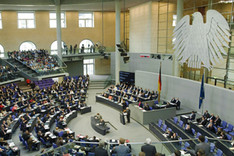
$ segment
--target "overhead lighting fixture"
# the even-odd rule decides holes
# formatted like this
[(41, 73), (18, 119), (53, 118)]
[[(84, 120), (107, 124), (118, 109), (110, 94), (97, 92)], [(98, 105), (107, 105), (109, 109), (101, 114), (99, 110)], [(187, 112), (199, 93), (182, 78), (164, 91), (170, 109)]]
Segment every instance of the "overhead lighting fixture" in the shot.
[(217, 3), (233, 3), (234, 1), (234, 0), (221, 0)]

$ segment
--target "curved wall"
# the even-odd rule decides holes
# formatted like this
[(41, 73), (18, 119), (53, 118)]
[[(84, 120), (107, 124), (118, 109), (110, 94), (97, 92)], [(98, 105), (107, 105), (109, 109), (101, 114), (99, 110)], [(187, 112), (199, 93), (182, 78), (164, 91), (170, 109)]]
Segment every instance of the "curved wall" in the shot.
[[(199, 82), (181, 78), (168, 75), (162, 75), (162, 88), (161, 97), (168, 100), (172, 99), (172, 97), (179, 97), (181, 104), (191, 108), (201, 113), (203, 111), (198, 109), (201, 83)], [(203, 102), (203, 110), (207, 110), (211, 113), (218, 114), (222, 120), (224, 120), (230, 123), (234, 124), (233, 116), (234, 110), (234, 91), (206, 84), (205, 83), (205, 98)], [(158, 73), (146, 72), (137, 70), (135, 73), (135, 82), (136, 86), (139, 86), (143, 88), (154, 90), (158, 90)]]

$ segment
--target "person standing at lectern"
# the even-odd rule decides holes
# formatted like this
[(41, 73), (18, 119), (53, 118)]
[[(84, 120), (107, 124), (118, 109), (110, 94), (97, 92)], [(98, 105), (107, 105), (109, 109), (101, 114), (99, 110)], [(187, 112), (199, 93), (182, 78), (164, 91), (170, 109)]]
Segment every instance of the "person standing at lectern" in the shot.
[(130, 112), (131, 112), (129, 108), (127, 106), (126, 110), (127, 116), (126, 114), (127, 120), (127, 122), (130, 123)]

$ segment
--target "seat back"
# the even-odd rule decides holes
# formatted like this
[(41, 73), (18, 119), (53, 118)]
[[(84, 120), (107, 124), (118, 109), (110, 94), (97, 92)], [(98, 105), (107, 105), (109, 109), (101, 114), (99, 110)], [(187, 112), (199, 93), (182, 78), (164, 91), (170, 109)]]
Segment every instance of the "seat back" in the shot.
[(95, 156), (95, 153), (90, 152), (89, 151), (88, 156)]
[(178, 117), (174, 117), (174, 122), (176, 125), (178, 121)]
[(51, 144), (53, 145), (53, 148), (57, 148), (58, 147), (55, 143)]
[(162, 128), (163, 131), (165, 132), (167, 128), (167, 125), (165, 123)]
[(198, 138), (201, 134), (202, 133), (197, 132), (196, 138)]
[(192, 127), (191, 129), (194, 136), (196, 132), (195, 131)]
[(163, 121), (160, 119), (159, 119), (158, 123), (158, 127), (161, 127)]
[(215, 144), (214, 143), (210, 143), (210, 152), (213, 153), (215, 149)]
[(46, 142), (45, 141), (41, 136), (40, 139), (42, 143), (42, 144), (46, 145)]
[(228, 124), (228, 128), (229, 132), (233, 130), (233, 125), (232, 124)]
[(227, 122), (226, 121), (222, 121), (222, 128), (226, 128), (227, 124)]
[(179, 121), (179, 125), (182, 129), (183, 125), (183, 121)]
[(60, 131), (58, 135), (60, 136), (58, 137), (62, 137), (64, 133), (64, 131)]
[(232, 137), (228, 134), (226, 134), (227, 138), (227, 139), (231, 141), (232, 139)]
[(22, 143), (24, 140), (21, 135), (20, 133), (19, 135), (19, 139)]
[(222, 150), (218, 149), (216, 155), (217, 156), (222, 156), (223, 154)]

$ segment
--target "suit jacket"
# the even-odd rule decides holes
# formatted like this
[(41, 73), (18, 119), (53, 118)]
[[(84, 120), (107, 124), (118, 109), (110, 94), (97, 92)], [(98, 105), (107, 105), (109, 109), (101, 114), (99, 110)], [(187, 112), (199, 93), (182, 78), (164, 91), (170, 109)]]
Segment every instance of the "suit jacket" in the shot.
[(145, 153), (146, 156), (155, 156), (155, 155), (157, 152), (155, 146), (147, 144), (145, 146), (144, 144), (141, 148), (141, 151)]
[(95, 152), (95, 156), (108, 156), (108, 154), (106, 150), (100, 147), (96, 147), (95, 150), (94, 154)]
[(195, 120), (196, 114), (191, 114), (190, 116), (190, 120)]
[(221, 124), (221, 119), (219, 118), (214, 121), (215, 126), (220, 126)]
[(207, 143), (202, 142), (198, 144), (195, 146), (195, 152), (196, 154), (199, 149), (203, 149), (205, 151), (205, 155), (208, 156), (211, 154), (210, 151), (210, 145)]
[(122, 144), (120, 145), (116, 147), (115, 146), (114, 152), (117, 153), (117, 156), (125, 156), (132, 151), (130, 149), (129, 147)]

